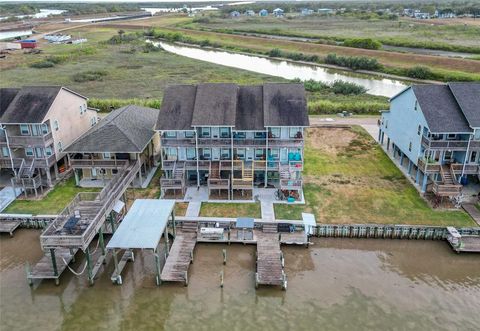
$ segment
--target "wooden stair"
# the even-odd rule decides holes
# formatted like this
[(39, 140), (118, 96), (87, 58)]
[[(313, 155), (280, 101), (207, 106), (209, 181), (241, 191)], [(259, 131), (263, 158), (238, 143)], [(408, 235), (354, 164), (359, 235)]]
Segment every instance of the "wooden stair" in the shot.
[(220, 162), (218, 161), (212, 161), (210, 167), (210, 171), (209, 178), (216, 179), (220, 179)]
[(275, 223), (265, 223), (267, 224), (263, 224), (262, 229), (263, 233), (278, 233), (278, 225)]
[(182, 232), (185, 233), (197, 233), (198, 229), (198, 223), (196, 222), (188, 222), (184, 221), (182, 225)]
[(450, 167), (446, 166), (447, 165), (442, 165), (441, 170), (441, 174), (443, 183), (446, 185), (453, 185), (457, 184), (455, 179), (454, 178), (452, 173), (451, 172)]

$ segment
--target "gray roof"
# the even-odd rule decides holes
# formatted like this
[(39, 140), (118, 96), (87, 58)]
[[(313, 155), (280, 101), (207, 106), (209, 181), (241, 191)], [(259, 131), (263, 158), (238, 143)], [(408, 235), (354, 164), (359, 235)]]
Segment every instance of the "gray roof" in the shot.
[(158, 109), (149, 108), (130, 105), (115, 110), (81, 136), (65, 149), (66, 152), (73, 153), (139, 153), (143, 151), (154, 135), (154, 126), (159, 113)]
[(41, 86), (37, 87), (24, 87), (18, 92), (2, 115), (0, 122), (5, 124), (9, 123), (13, 124), (18, 123), (41, 123), (44, 119), (59, 92), (63, 88), (60, 86)]
[(12, 101), (20, 90), (19, 88), (0, 88), (0, 119)]
[(177, 85), (173, 86), (169, 86), (165, 91), (155, 130), (185, 130), (192, 129), (191, 125), (196, 92), (197, 87), (193, 85)]
[(264, 85), (263, 90), (264, 126), (308, 126), (309, 124), (305, 92), (303, 84), (293, 84), (289, 83), (279, 84), (273, 84), (269, 83)]
[(235, 127), (236, 130), (264, 130), (263, 95), (263, 90), (262, 86), (240, 86), (238, 93), (238, 97)]
[(209, 84), (201, 84), (197, 86), (192, 122), (192, 126), (234, 126), (236, 117), (238, 85), (229, 83), (221, 84), (207, 83)]
[(191, 129), (195, 126), (232, 126), (237, 130), (263, 130), (268, 126), (309, 126), (304, 86), (302, 84), (280, 83), (269, 83), (264, 85), (254, 86), (238, 86), (234, 84), (202, 84), (195, 87), (182, 85), (169, 87), (166, 91), (156, 127), (157, 130), (184, 130)]
[(412, 88), (429, 127), (430, 131), (433, 133), (466, 133), (472, 131), (461, 109), (447, 85), (414, 85)]
[(480, 83), (449, 83), (448, 85), (455, 98), (461, 109), (469, 124), (473, 128), (480, 128)]

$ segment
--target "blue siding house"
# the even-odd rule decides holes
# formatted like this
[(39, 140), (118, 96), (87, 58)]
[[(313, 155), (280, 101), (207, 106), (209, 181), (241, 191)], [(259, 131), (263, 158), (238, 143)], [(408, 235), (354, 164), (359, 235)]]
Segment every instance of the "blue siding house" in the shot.
[(480, 174), (480, 83), (451, 83), (444, 85), (415, 85), (407, 88), (395, 96), (390, 101), (390, 109), (382, 113), (378, 140), (382, 145), (386, 143), (386, 149), (393, 152), (393, 156), (398, 159), (400, 164), (421, 188), (422, 192), (432, 191), (438, 196), (457, 196), (461, 194), (463, 186), (469, 183), (478, 183), (478, 178)]

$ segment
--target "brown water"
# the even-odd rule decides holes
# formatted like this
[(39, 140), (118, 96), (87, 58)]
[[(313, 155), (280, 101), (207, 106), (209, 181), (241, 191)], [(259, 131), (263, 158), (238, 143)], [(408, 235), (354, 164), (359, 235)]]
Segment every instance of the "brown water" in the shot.
[[(36, 262), (41, 256), (38, 240), (39, 231), (31, 230), (18, 230), (12, 240), (6, 236), (0, 237), (0, 330), (277, 330), (478, 330), (480, 323), (480, 255), (455, 255), (445, 242), (353, 239), (316, 239), (311, 249), (287, 247), (283, 249), (286, 261), (286, 272), (289, 280), (287, 292), (274, 288), (254, 290), (255, 247), (236, 245), (231, 246), (199, 244), (196, 249), (195, 261), (191, 268), (189, 286), (173, 285), (154, 286), (153, 259), (148, 252), (136, 254), (136, 259), (124, 272), (124, 285), (118, 286), (112, 285), (109, 278), (114, 267), (110, 261), (93, 287), (89, 287), (85, 278), (78, 278), (68, 272), (62, 276), (60, 287), (46, 280), (30, 289), (25, 279), (24, 262)], [(225, 274), (225, 288), (219, 288), (219, 274), (223, 267)], [(222, 265), (222, 247), (227, 249), (227, 266)], [(79, 261), (74, 265), (78, 269), (84, 265)]]

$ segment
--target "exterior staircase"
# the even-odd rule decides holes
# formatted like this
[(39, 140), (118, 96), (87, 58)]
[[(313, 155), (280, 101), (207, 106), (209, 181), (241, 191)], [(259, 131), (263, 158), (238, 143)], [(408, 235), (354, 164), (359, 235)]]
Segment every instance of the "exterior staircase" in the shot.
[(457, 182), (454, 174), (451, 168), (446, 165), (442, 165), (440, 169), (442, 180), (441, 182), (435, 182), (433, 186), (433, 191), (437, 196), (444, 197), (442, 196), (452, 197), (457, 196), (461, 194), (462, 186)]

